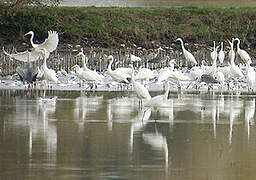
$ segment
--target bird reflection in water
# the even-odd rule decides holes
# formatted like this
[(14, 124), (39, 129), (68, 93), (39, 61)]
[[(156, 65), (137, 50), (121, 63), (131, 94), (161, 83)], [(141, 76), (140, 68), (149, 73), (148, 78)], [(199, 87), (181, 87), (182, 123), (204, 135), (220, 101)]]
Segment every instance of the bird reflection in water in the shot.
[(250, 136), (250, 126), (254, 124), (254, 123), (253, 119), (254, 121), (255, 107), (255, 99), (251, 99), (253, 100), (246, 101), (245, 104), (245, 118), (247, 130), (248, 140), (249, 142)]
[(169, 156), (168, 145), (166, 137), (159, 133), (155, 123), (155, 133), (143, 132), (142, 137), (145, 143), (149, 144), (152, 148), (153, 150), (158, 151), (163, 151), (164, 155), (164, 158), (166, 171), (168, 170), (169, 160)]

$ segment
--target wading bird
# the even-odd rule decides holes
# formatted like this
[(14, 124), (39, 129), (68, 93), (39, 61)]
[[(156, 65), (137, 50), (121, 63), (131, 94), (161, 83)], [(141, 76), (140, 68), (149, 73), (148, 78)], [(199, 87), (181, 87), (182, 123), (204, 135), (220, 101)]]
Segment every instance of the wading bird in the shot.
[(27, 32), (24, 36), (29, 35), (31, 35), (30, 41), (32, 46), (32, 49), (21, 52), (10, 54), (5, 51), (3, 47), (3, 52), (8, 56), (13, 59), (24, 62), (27, 62), (28, 60), (27, 56), (28, 57), (29, 55), (29, 61), (32, 62), (37, 61), (41, 56), (42, 58), (42, 49), (45, 49), (46, 51), (46, 58), (49, 58), (49, 54), (56, 49), (59, 42), (59, 40), (58, 33), (55, 31), (48, 31), (48, 37), (43, 43), (39, 44), (35, 44), (33, 41), (34, 36), (34, 32), (32, 31)]
[[(56, 75), (56, 73), (53, 69), (49, 69), (47, 65), (47, 55), (48, 53), (46, 49), (44, 47), (41, 51), (43, 55), (44, 59), (44, 62), (42, 66), (42, 69), (44, 73), (44, 79), (49, 82), (51, 82), (58, 83), (58, 79)], [(51, 87), (49, 83), (48, 86), (50, 86)]]
[(245, 50), (241, 49), (240, 48), (240, 39), (239, 38), (235, 38), (235, 41), (238, 41), (237, 46), (237, 52), (241, 59), (245, 62), (249, 61), (250, 64), (252, 62), (250, 56), (249, 55)]
[(193, 65), (197, 65), (197, 62), (195, 58), (192, 53), (191, 53), (185, 49), (184, 44), (181, 38), (177, 38), (179, 39), (176, 39), (176, 41), (180, 41), (184, 57), (185, 57), (186, 61), (192, 64)]
[(132, 72), (131, 81), (135, 91), (136, 92), (139, 99), (139, 107), (142, 107), (142, 101), (143, 99), (150, 100), (151, 98), (150, 94), (149, 93), (148, 89), (138, 82), (135, 81), (134, 76), (134, 70), (133, 65), (130, 65), (131, 69), (132, 67)]

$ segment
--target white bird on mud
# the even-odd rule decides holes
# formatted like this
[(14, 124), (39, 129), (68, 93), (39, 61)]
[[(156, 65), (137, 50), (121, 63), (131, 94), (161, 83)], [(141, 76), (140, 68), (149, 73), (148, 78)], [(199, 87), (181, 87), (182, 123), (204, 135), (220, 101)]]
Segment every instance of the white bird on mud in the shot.
[(195, 58), (192, 53), (191, 53), (185, 49), (184, 44), (181, 38), (177, 38), (179, 39), (176, 39), (176, 41), (180, 41), (181, 42), (181, 46), (182, 48), (183, 54), (187, 62), (191, 63), (193, 65), (197, 65), (197, 62)]
[(58, 83), (58, 79), (56, 75), (56, 73), (53, 69), (49, 69), (47, 65), (47, 53), (48, 53), (46, 49), (44, 47), (41, 51), (43, 55), (44, 59), (44, 62), (42, 66), (42, 69), (44, 73), (44, 79), (48, 81), (49, 82), (51, 82)]
[(142, 105), (142, 99), (150, 100), (151, 99), (151, 95), (149, 93), (148, 89), (138, 82), (135, 81), (134, 76), (134, 69), (132, 65), (130, 65), (132, 69), (133, 72), (132, 73), (131, 81), (135, 91), (136, 92), (139, 99), (139, 107), (143, 106)]
[(218, 58), (221, 64), (223, 63), (225, 58), (225, 54), (223, 50), (223, 42), (221, 42), (221, 48), (218, 54)]
[(120, 82), (129, 83), (130, 77), (131, 79), (131, 74), (128, 73), (122, 69), (118, 68), (116, 70), (112, 70), (111, 66), (112, 66), (114, 59), (115, 58), (111, 55), (107, 57), (107, 60), (110, 60), (108, 67), (108, 70), (107, 71), (109, 74), (115, 81)]
[(239, 38), (235, 38), (235, 42), (237, 40), (238, 41), (237, 46), (237, 52), (241, 59), (245, 62), (249, 61), (250, 64), (252, 62), (250, 56), (249, 55), (245, 50), (241, 49), (240, 48), (240, 39)]

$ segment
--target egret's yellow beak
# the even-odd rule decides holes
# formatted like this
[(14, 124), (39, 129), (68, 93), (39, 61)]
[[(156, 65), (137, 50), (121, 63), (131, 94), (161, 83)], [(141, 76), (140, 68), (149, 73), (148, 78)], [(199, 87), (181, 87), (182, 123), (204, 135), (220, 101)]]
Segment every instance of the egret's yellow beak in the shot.
[(24, 36), (26, 36), (31, 33), (25, 33)]
[(79, 52), (75, 57), (77, 57), (81, 55)]
[(72, 65), (71, 70), (75, 70), (75, 66), (73, 66)]

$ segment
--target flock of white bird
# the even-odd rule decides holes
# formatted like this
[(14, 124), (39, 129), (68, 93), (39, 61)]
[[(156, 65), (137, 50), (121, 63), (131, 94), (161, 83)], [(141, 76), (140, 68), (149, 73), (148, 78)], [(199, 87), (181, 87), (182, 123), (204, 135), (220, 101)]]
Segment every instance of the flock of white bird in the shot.
[[(207, 88), (211, 87), (212, 88), (216, 87), (222, 91), (226, 86), (227, 89), (232, 88), (237, 90), (246, 88), (253, 91), (255, 83), (255, 70), (251, 65), (252, 61), (248, 53), (244, 50), (240, 48), (240, 40), (237, 38), (233, 38), (229, 41), (230, 49), (228, 56), (230, 61), (227, 66), (217, 66), (217, 60), (219, 60), (219, 64), (223, 64), (225, 56), (223, 42), (221, 42), (221, 50), (218, 52), (219, 45), (217, 47), (214, 40), (213, 50), (211, 53), (212, 65), (205, 65), (206, 62), (203, 60), (200, 66), (198, 62), (191, 52), (190, 52), (185, 48), (183, 40), (180, 38), (177, 39), (181, 44), (182, 51), (185, 58), (186, 67), (180, 67), (175, 59), (171, 59), (168, 64), (170, 66), (159, 69), (154, 69), (154, 70), (144, 67), (134, 70), (134, 66), (132, 64), (128, 67), (119, 67), (112, 71), (112, 65), (115, 60), (113, 55), (106, 56), (105, 60), (109, 62), (106, 73), (100, 73), (87, 67), (88, 59), (82, 49), (76, 56), (81, 58), (82, 62), (82, 66), (76, 65), (71, 68), (71, 73), (63, 72), (57, 72), (47, 66), (47, 60), (51, 52), (53, 52), (57, 48), (59, 41), (59, 34), (55, 31), (48, 31), (48, 38), (41, 44), (35, 44), (33, 40), (34, 36), (34, 32), (30, 31), (23, 36), (31, 35), (30, 40), (32, 47), (32, 49), (17, 53), (11, 54), (7, 52), (3, 49), (4, 53), (11, 59), (29, 63), (43, 58), (44, 60), (42, 66), (35, 69), (26, 69), (20, 74), (21, 80), (26, 81), (27, 76), (31, 76), (33, 75), (37, 78), (29, 78), (32, 79), (38, 79), (43, 82), (46, 86), (51, 87), (53, 83), (57, 86), (64, 86), (64, 83), (60, 81), (58, 74), (64, 74), (70, 77), (75, 77), (80, 80), (80, 85), (82, 89), (85, 86), (95, 89), (99, 86), (107, 85), (107, 87), (111, 87), (115, 86), (118, 88), (130, 87), (131, 84), (140, 101), (140, 105), (142, 105), (142, 100), (146, 100), (145, 106), (157, 106), (167, 100), (169, 91), (171, 89), (170, 84), (173, 88), (180, 89), (187, 89), (192, 86), (196, 88), (201, 88), (205, 83)], [(165, 93), (155, 97), (151, 97), (148, 89), (149, 89), (160, 84), (164, 85), (165, 89)], [(243, 61), (245, 65), (239, 65), (235, 64), (235, 58), (236, 54), (234, 50), (234, 42), (237, 41), (237, 53)], [(128, 55), (132, 62), (142, 61), (142, 59), (132, 54)], [(69, 81), (74, 80), (74, 78), (69, 78)], [(35, 70), (35, 74), (31, 72)], [(24, 74), (27, 74), (26, 79)]]

